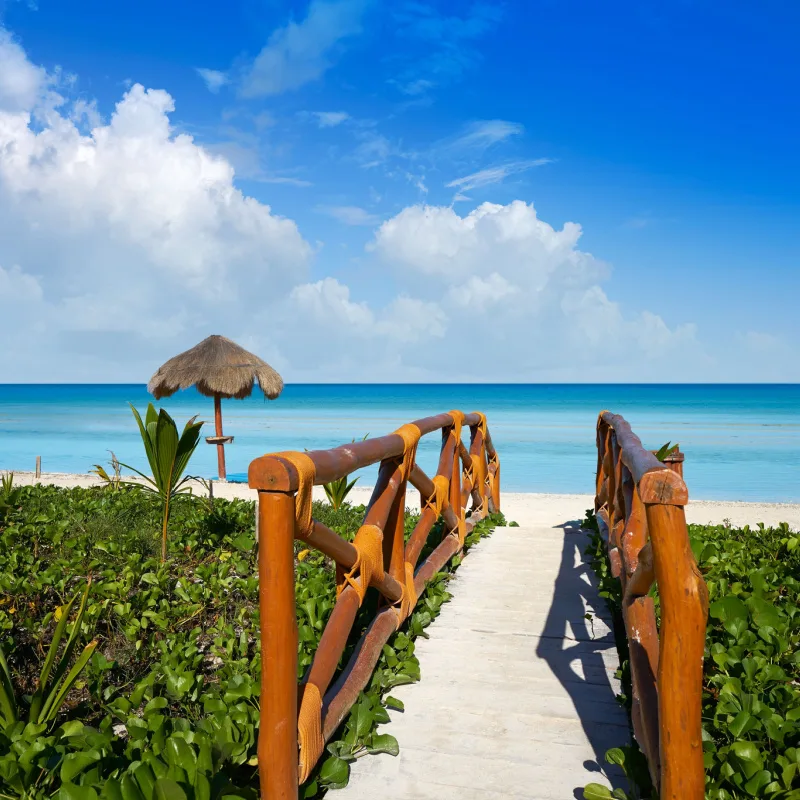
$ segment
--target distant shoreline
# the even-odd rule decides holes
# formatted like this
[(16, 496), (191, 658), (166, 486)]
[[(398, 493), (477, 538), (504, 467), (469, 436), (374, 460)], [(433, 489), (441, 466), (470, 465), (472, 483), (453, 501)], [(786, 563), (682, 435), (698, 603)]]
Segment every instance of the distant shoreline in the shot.
[[(785, 521), (793, 530), (800, 530), (800, 503), (768, 503), (760, 502), (691, 500), (686, 507), (687, 522), (691, 524), (721, 524), (728, 519), (733, 526), (764, 524), (771, 527)], [(556, 525), (583, 519), (586, 509), (593, 507), (594, 497), (589, 494), (557, 494), (506, 492), (501, 497), (502, 510), (508, 521), (514, 521), (522, 525)], [(101, 486), (104, 481), (91, 474), (59, 473), (43, 473), (38, 481), (33, 472), (15, 472), (14, 481), (21, 486), (39, 483), (65, 488)], [(213, 495), (220, 498), (256, 500), (257, 493), (245, 484), (213, 481)], [(356, 504), (367, 504), (373, 488), (356, 486), (349, 497)], [(419, 510), (419, 494), (413, 489), (408, 496), (408, 508)], [(195, 494), (206, 495), (206, 488), (199, 482), (191, 482)], [(321, 487), (314, 487), (314, 500), (325, 500), (325, 494)]]

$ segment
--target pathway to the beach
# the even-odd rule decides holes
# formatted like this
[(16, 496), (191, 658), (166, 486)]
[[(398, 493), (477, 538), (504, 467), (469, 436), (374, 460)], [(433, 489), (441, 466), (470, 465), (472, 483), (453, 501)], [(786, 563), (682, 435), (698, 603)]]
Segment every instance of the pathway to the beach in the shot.
[(581, 787), (590, 782), (610, 783), (598, 770), (606, 771), (605, 750), (629, 743), (626, 714), (616, 700), (618, 659), (605, 601), (598, 597), (594, 575), (583, 554), (588, 538), (577, 527), (560, 528), (536, 527), (500, 528), (470, 551), (451, 585), (452, 599), (428, 629), (429, 639), (418, 639), (416, 650), (421, 666), (421, 682), (392, 689), (391, 694), (404, 702), (405, 712), (391, 711), (392, 720), (380, 730), (398, 738), (401, 754), (364, 757), (352, 765), (350, 785), (336, 794), (337, 800), (370, 800), (381, 796), (397, 800), (499, 800), (510, 797), (531, 800), (570, 800), (582, 797)]

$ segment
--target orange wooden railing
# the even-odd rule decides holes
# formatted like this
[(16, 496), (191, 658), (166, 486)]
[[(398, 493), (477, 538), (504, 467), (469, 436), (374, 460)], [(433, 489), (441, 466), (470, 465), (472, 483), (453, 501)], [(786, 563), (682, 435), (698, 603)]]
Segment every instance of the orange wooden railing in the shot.
[[(272, 800), (293, 799), (322, 754), (325, 745), (369, 681), (383, 646), (411, 614), (417, 598), (437, 572), (463, 548), (464, 538), (477, 521), (500, 507), (500, 466), (483, 414), (453, 411), (405, 425), (393, 434), (323, 451), (269, 454), (255, 460), (249, 466), (249, 486), (258, 490), (259, 562), (262, 670), (258, 756), (262, 797)], [(339, 593), (311, 665), (297, 689), (298, 636), (295, 606), (294, 538), (316, 548), (336, 562)], [(311, 517), (311, 486), (330, 482), (379, 461), (381, 469), (361, 529), (352, 544)], [(333, 681), (368, 584), (376, 588), (382, 597), (376, 615), (359, 641), (350, 662)], [(419, 437), (441, 430), (442, 444), (436, 477), (430, 479), (416, 463), (416, 448)], [(408, 482), (420, 492), (421, 517), (407, 543), (404, 539), (404, 518)], [(441, 515), (446, 528), (441, 542), (420, 566), (416, 563), (432, 529)], [(462, 425), (471, 430), (469, 451), (461, 441)]]
[[(601, 534), (606, 541), (612, 574), (622, 582), (622, 610), (629, 647), (632, 689), (632, 721), (635, 737), (648, 762), (652, 779), (661, 800), (702, 800), (705, 794), (701, 723), (702, 672), (709, 595), (691, 549), (683, 511), (689, 495), (682, 476), (682, 454), (677, 456), (668, 464), (658, 461), (653, 453), (646, 450), (623, 417), (605, 411), (600, 414), (597, 427), (598, 462), (595, 507)], [(651, 589), (655, 583), (659, 592), (661, 624), (658, 629)]]

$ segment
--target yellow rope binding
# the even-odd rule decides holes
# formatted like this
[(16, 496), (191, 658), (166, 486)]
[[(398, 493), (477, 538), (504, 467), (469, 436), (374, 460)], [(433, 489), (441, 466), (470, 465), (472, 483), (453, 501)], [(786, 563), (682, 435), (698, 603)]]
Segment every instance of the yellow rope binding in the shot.
[(304, 537), (310, 536), (313, 532), (312, 505), (312, 491), (315, 480), (316, 471), (314, 462), (307, 454), (296, 452), (284, 452), (274, 454), (291, 463), (298, 472), (298, 490), (295, 497), (296, 511), (296, 529)]
[(315, 684), (306, 682), (301, 702), (298, 718), (298, 734), (299, 756), (298, 772), (299, 784), (305, 782), (324, 751), (325, 743), (322, 731), (322, 700), (319, 689)]
[(434, 485), (434, 494), (427, 498), (424, 504), (425, 507), (431, 507), (435, 514), (435, 519), (439, 518), (448, 502), (450, 482), (446, 476), (436, 475), (432, 481)]
[(405, 562), (405, 584), (403, 588), (400, 610), (400, 617), (401, 623), (410, 615), (417, 603), (418, 599), (414, 584), (414, 566), (409, 562)]
[(353, 542), (357, 552), (357, 558), (351, 569), (345, 572), (337, 567), (337, 597), (347, 585), (353, 586), (359, 597), (359, 606), (362, 602), (373, 578), (383, 579), (384, 575), (383, 556), (383, 534), (380, 528), (374, 525), (362, 525), (358, 531)]
[[(458, 519), (458, 526), (457, 533), (460, 547), (463, 547), (466, 536), (466, 529), (465, 510), (461, 508), (461, 503), (459, 498), (459, 507), (453, 509)], [(462, 429), (465, 418), (465, 414), (458, 410), (453, 410), (449, 412), (454, 421), (454, 432), (457, 449), (461, 441), (461, 437)], [(463, 478), (467, 479), (471, 486), (473, 478), (471, 471), (465, 467)], [(458, 448), (455, 455), (458, 459)]]

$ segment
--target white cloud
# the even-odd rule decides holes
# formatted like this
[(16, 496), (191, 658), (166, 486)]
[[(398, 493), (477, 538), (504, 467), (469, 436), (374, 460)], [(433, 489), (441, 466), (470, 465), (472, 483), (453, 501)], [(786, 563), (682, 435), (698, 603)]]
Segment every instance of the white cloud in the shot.
[(533, 168), (551, 163), (551, 159), (541, 158), (542, 159), (516, 161), (484, 169), (463, 177), (453, 180), (446, 184), (446, 188), (456, 188), (462, 191), (469, 191), (473, 189), (502, 182), (511, 175), (521, 173)]
[(495, 304), (499, 301), (512, 295), (518, 291), (517, 287), (513, 286), (509, 281), (497, 272), (493, 272), (486, 278), (474, 275), (469, 278), (466, 282), (452, 287), (449, 292), (449, 297), (454, 305), (482, 311)]
[(218, 93), (222, 87), (226, 85), (229, 81), (229, 77), (225, 72), (217, 70), (205, 68), (196, 68), (196, 71), (205, 83), (208, 89), (213, 93)]
[(521, 135), (524, 131), (523, 124), (497, 119), (490, 120), (476, 121), (467, 126), (464, 132), (450, 142), (443, 143), (439, 146), (445, 146), (451, 150), (475, 149), (484, 150), (493, 145), (502, 142), (511, 137)]
[(354, 206), (319, 206), (317, 210), (332, 217), (343, 224), (351, 226), (374, 226), (380, 221), (379, 217), (369, 212), (362, 208)]
[(349, 119), (350, 115), (345, 112), (313, 112), (313, 114), (317, 119), (318, 124), (320, 128), (325, 128), (336, 127)]
[(41, 101), (43, 94), (49, 89), (50, 81), (45, 70), (29, 62), (22, 47), (14, 40), (8, 31), (0, 27), (0, 108), (12, 111), (28, 111)]
[(270, 96), (293, 90), (318, 79), (332, 66), (338, 56), (342, 41), (361, 32), (361, 20), (368, 0), (312, 0), (305, 18), (299, 23), (293, 20), (273, 32), (265, 46), (243, 74), (239, 88), (240, 95), (248, 98)]
[[(308, 266), (315, 253), (293, 222), (236, 188), (234, 163), (172, 128), (173, 99), (167, 92), (133, 85), (104, 122), (91, 99), (67, 103), (56, 92), (69, 81), (31, 64), (15, 41), (3, 34), (0, 43), (0, 147), (0, 315), (14, 345), (0, 349), (0, 372), (5, 380), (144, 381), (156, 365), (212, 332), (224, 333), (267, 357), (290, 380), (546, 380), (621, 381), (797, 378), (793, 344), (766, 332), (726, 332), (725, 351), (711, 353), (689, 320), (668, 320), (647, 309), (659, 306), (654, 294), (639, 308), (622, 308), (603, 287), (609, 268), (579, 246), (582, 227), (570, 221), (558, 230), (539, 218), (532, 203), (483, 204), (460, 216), (452, 207), (416, 205), (404, 209), (378, 226), (365, 259), (353, 264), (352, 288), (333, 276), (309, 283)], [(375, 224), (375, 217), (357, 205), (320, 208), (349, 224)], [(362, 137), (365, 158), (389, 157), (389, 144), (376, 135)], [(263, 180), (300, 180), (271, 174), (259, 162)]]
[[(55, 380), (130, 378), (142, 351), (146, 365), (207, 335), (209, 324), (239, 328), (248, 314), (304, 278), (312, 250), (293, 223), (235, 188), (233, 167), (225, 158), (214, 156), (185, 134), (175, 134), (169, 122), (174, 103), (168, 93), (135, 85), (120, 100), (107, 124), (98, 124), (87, 135), (73, 119), (86, 117), (90, 104), (52, 109), (48, 76), (19, 64), (19, 47), (7, 37), (0, 41), (0, 64), (16, 63), (19, 74), (38, 75), (38, 82), (14, 81), (15, 92), (5, 90), (0, 101), (0, 286), (4, 305), (25, 306), (29, 318), (41, 321), (43, 328), (24, 337), (32, 355), (26, 363), (0, 352), (0, 367), (8, 357), (18, 370), (40, 368)], [(86, 354), (108, 351), (106, 359), (68, 357), (77, 350)], [(31, 379), (36, 374), (4, 371), (7, 379)], [(42, 111), (46, 114), (34, 124), (32, 117)]]

